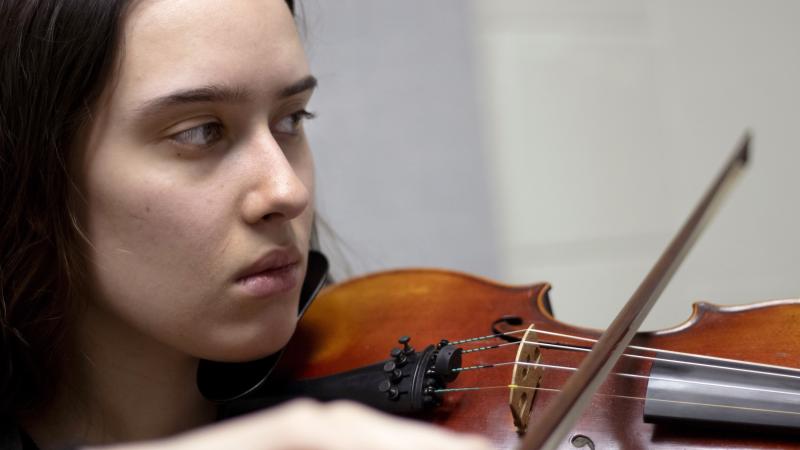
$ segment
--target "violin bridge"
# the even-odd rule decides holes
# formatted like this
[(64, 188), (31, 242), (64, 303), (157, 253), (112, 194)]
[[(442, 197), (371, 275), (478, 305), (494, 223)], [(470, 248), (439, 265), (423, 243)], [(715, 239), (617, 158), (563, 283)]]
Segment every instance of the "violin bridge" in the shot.
[(543, 368), (529, 365), (533, 363), (541, 363), (541, 352), (538, 346), (534, 325), (530, 325), (519, 344), (512, 376), (510, 391), (509, 403), (515, 427), (520, 434), (524, 433), (527, 427), (533, 404), (535, 394), (543, 373)]

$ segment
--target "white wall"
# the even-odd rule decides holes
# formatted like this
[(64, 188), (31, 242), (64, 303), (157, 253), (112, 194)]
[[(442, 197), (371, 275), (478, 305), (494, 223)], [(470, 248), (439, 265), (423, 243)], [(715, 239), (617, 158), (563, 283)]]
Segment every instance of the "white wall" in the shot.
[(567, 321), (603, 328), (635, 288), (715, 174), (745, 128), (754, 130), (753, 162), (654, 309), (645, 327), (659, 328), (677, 324), (688, 316), (692, 300), (705, 299), (727, 304), (774, 298), (800, 297), (800, 188), (796, 175), (800, 162), (800, 89), (796, 86), (800, 75), (800, 3), (788, 1), (550, 1), (508, 0), (501, 2), (474, 1), (475, 43), (480, 55), (487, 142), (492, 165), (503, 277), (519, 282), (545, 278), (555, 284), (554, 301), (557, 316)]

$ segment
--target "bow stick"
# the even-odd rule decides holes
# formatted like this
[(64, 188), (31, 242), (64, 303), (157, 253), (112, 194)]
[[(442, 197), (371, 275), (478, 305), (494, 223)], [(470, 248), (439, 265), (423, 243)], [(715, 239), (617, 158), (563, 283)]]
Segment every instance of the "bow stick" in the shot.
[(562, 392), (537, 420), (531, 424), (519, 450), (555, 449), (570, 431), (597, 390), (629, 343), (644, 319), (708, 221), (726, 189), (739, 171), (747, 163), (750, 135), (746, 133), (725, 166), (689, 217), (628, 301), (594, 346), (592, 351), (583, 361), (564, 386)]

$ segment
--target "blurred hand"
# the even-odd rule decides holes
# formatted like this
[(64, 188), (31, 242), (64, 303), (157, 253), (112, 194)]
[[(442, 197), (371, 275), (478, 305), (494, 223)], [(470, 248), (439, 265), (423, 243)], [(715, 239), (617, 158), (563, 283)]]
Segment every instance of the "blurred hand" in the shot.
[(167, 439), (143, 443), (91, 448), (109, 450), (362, 450), (491, 450), (490, 442), (479, 436), (459, 434), (423, 423), (391, 417), (355, 403), (341, 401), (322, 404), (309, 400), (298, 400), (276, 408), (211, 425)]

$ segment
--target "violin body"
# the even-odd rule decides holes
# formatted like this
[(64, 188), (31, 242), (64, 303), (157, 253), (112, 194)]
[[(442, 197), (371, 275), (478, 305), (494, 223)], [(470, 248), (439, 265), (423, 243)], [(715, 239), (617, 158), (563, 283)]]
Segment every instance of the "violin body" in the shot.
[[(441, 270), (398, 270), (369, 275), (326, 288), (306, 311), (276, 370), (280, 377), (303, 379), (327, 376), (386, 361), (399, 336), (411, 336), (411, 344), (420, 348), (447, 339), (452, 341), (493, 334), (492, 323), (508, 315), (521, 318), (523, 326), (497, 325), (504, 331), (523, 329), (532, 323), (537, 329), (596, 339), (602, 332), (573, 326), (557, 321), (551, 312), (548, 283), (525, 286), (505, 286), (477, 277)], [(648, 381), (609, 376), (560, 448), (632, 449), (795, 448), (800, 440), (792, 433), (763, 430), (749, 432), (705, 425), (679, 423), (657, 424), (643, 422), (643, 401), (611, 396), (645, 397)], [(746, 306), (720, 307), (707, 303), (697, 303), (689, 320), (673, 329), (636, 334), (634, 345), (796, 368), (800, 367), (800, 300), (784, 300)], [(517, 448), (520, 438), (509, 411), (509, 386), (513, 366), (505, 366), (461, 372), (448, 387), (496, 387), (491, 389), (444, 393), (439, 407), (418, 414), (418, 418), (455, 430), (485, 435), (500, 449)], [(518, 344), (463, 355), (462, 366), (515, 360)], [(541, 348), (543, 363), (576, 368), (586, 353)], [(618, 372), (649, 373), (652, 361), (622, 358), (613, 369)], [(545, 369), (540, 388), (559, 389), (572, 372)], [(532, 417), (541, 413), (559, 392), (537, 390), (532, 404)], [(506, 342), (497, 337), (464, 345), (464, 349)], [(550, 341), (576, 343), (563, 338), (546, 338)]]

